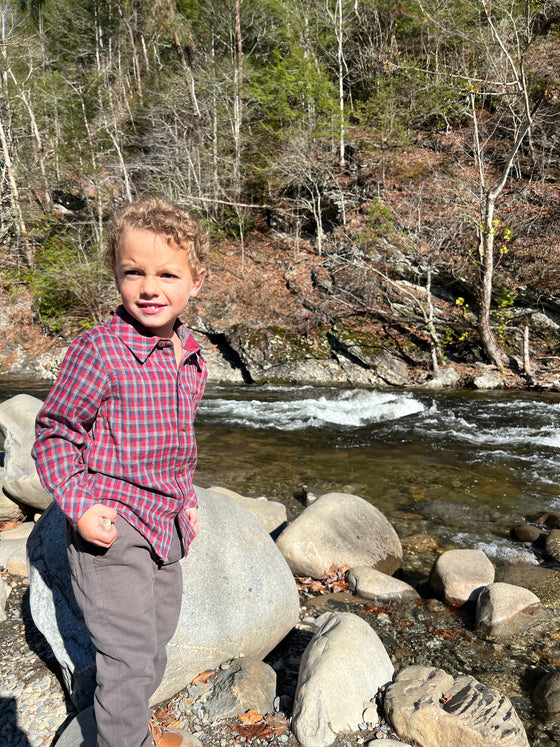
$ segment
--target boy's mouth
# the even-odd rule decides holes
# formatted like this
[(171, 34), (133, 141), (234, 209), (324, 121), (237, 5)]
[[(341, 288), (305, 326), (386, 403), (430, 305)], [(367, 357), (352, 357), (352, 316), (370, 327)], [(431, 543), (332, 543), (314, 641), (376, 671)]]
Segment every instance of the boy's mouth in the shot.
[(158, 312), (162, 309), (165, 308), (163, 304), (138, 304), (138, 308), (143, 312), (149, 314), (153, 314)]

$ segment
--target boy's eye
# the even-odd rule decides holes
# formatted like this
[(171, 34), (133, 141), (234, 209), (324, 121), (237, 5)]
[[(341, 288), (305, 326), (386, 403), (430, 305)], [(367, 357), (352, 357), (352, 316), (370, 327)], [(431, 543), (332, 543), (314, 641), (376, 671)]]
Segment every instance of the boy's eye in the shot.
[(168, 279), (173, 279), (177, 277), (174, 273), (162, 273), (162, 277)]
[(124, 275), (127, 276), (136, 276), (140, 275), (140, 271), (136, 269), (129, 269), (124, 271)]

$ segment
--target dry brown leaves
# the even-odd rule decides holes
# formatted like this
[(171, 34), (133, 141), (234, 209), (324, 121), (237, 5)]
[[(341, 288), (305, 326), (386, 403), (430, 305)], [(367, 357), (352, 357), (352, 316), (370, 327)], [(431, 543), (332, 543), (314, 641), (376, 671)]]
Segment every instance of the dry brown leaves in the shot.
[(158, 723), (162, 725), (167, 728), (180, 728), (181, 724), (180, 720), (177, 720), (175, 713), (171, 709), (171, 703), (166, 706), (158, 709), (154, 712), (154, 716)]
[(322, 594), (341, 592), (347, 590), (348, 586), (346, 579), (346, 574), (350, 567), (348, 566), (340, 566), (332, 565), (321, 579), (314, 579), (310, 577), (295, 577), (296, 583), (298, 589), (308, 591), (309, 593)]
[(268, 714), (264, 716), (258, 713), (254, 708), (243, 714), (239, 714), (237, 718), (242, 723), (230, 725), (230, 728), (237, 734), (236, 741), (256, 739), (261, 739), (269, 741), (275, 737), (280, 736), (286, 732), (288, 727), (286, 718), (273, 714)]
[(0, 521), (0, 532), (6, 531), (17, 528), (23, 523), (22, 520), (6, 520), (4, 521)]
[(193, 679), (191, 684), (196, 684), (205, 683), (214, 672), (216, 670), (208, 670), (199, 674)]

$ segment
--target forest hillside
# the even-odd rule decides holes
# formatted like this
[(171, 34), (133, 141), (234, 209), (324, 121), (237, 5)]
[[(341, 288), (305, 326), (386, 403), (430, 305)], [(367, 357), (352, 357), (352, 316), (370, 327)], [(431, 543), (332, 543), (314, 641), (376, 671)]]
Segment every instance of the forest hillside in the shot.
[(289, 378), (278, 362), (343, 360), (367, 371), (380, 356), (390, 356), (394, 382), (396, 359), (418, 381), (446, 365), (489, 365), (521, 375), (529, 383), (560, 368), (560, 185), (560, 3), (555, 1), (489, 0), (396, 3), (389, 0), (135, 0), (25, 0), (3, 3), (0, 45), (0, 257), (3, 337), (0, 347), (3, 371), (9, 368), (15, 343), (37, 353), (107, 316), (115, 301), (112, 281), (100, 262), (106, 223), (115, 206), (144, 192), (160, 193), (188, 207), (204, 221), (213, 239), (208, 281), (193, 311), (192, 327), (243, 370), (246, 380), (268, 380)]

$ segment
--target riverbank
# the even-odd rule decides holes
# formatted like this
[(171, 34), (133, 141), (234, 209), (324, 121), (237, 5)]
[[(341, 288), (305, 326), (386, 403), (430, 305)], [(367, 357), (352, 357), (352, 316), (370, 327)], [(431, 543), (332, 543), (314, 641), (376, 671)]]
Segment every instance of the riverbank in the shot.
[[(412, 665), (436, 666), (451, 675), (468, 674), (484, 685), (508, 697), (522, 721), (532, 747), (549, 747), (560, 740), (560, 721), (543, 719), (535, 712), (534, 689), (544, 676), (560, 666), (560, 628), (550, 619), (532, 626), (521, 639), (486, 638), (475, 629), (473, 610), (469, 604), (454, 608), (435, 598), (429, 589), (428, 579), (435, 558), (451, 545), (437, 530), (438, 522), (418, 513), (395, 512), (389, 519), (403, 541), (403, 570), (397, 576), (420, 591), (421, 598), (377, 602), (351, 595), (339, 578), (311, 584), (300, 578), (300, 622), (265, 660), (276, 671), (278, 707), (274, 723), (276, 730), (251, 729), (239, 719), (209, 720), (197, 703), (209, 688), (202, 682), (191, 686), (159, 706), (166, 719), (191, 730), (209, 747), (221, 747), (242, 741), (255, 747), (275, 745), (298, 746), (289, 725), (301, 658), (312, 634), (315, 620), (325, 611), (350, 612), (366, 621), (378, 635), (390, 656), (396, 671)], [(7, 605), (7, 620), (1, 624), (0, 649), (0, 680), (3, 684), (0, 713), (5, 747), (37, 747), (54, 745), (52, 734), (62, 730), (73, 713), (72, 706), (66, 701), (60, 679), (57, 662), (30, 617), (27, 599), (27, 582), (24, 576), (2, 573), (11, 589)], [(359, 747), (368, 741), (396, 736), (384, 720), (373, 729), (365, 725), (355, 733), (340, 735), (333, 744), (337, 747)], [(560, 583), (543, 600), (545, 608), (557, 615), (560, 608)], [(497, 563), (497, 579), (510, 563)], [(523, 565), (524, 544), (520, 544), (519, 566)]]
[[(515, 368), (503, 369), (484, 363), (445, 362), (436, 373), (424, 365), (407, 365), (399, 357), (384, 351), (368, 363), (355, 360), (355, 353), (345, 355), (329, 353), (328, 357), (304, 357), (299, 360), (279, 360), (267, 363), (272, 353), (260, 350), (260, 355), (251, 354), (217, 343), (215, 337), (193, 327), (193, 334), (201, 345), (208, 364), (210, 383), (309, 386), (331, 386), (377, 388), (463, 389), (556, 392), (560, 391), (560, 368), (555, 369), (552, 358), (545, 366), (534, 368), (530, 376)], [(67, 341), (46, 335), (38, 325), (29, 323), (21, 326), (0, 326), (3, 337), (0, 343), (0, 376), (19, 377), (45, 381), (46, 385), (55, 380), (68, 345)]]

